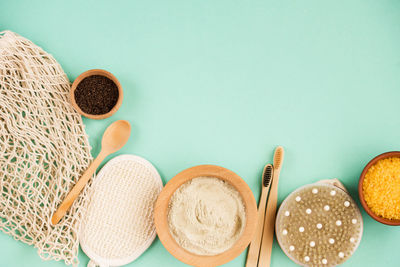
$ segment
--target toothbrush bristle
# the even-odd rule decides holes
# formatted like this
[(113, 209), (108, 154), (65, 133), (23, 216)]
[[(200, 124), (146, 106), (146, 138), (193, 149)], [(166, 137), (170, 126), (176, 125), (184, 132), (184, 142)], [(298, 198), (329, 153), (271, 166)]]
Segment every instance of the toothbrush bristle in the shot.
[(263, 185), (264, 187), (268, 187), (272, 179), (273, 169), (272, 165), (270, 164), (269, 164), (265, 166), (263, 176)]
[(276, 169), (280, 169), (283, 162), (284, 155), (284, 151), (283, 147), (279, 146), (278, 146), (275, 151), (274, 156), (274, 162), (273, 162), (275, 170)]

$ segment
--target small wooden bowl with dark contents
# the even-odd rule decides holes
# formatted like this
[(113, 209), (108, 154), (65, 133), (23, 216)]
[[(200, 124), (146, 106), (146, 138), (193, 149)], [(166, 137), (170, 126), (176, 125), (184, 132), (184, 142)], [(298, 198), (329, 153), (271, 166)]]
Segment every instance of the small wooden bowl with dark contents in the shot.
[(107, 118), (113, 115), (121, 106), (123, 98), (122, 86), (114, 75), (107, 71), (100, 69), (92, 69), (80, 74), (73, 83), (70, 90), (70, 101), (76, 111), (87, 118), (99, 120)]

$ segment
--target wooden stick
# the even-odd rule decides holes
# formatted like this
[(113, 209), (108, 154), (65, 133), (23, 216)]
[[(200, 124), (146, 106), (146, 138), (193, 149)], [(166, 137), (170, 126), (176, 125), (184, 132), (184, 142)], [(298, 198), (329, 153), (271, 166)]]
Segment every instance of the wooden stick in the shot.
[(279, 178), (280, 172), (282, 165), (284, 156), (284, 152), (283, 148), (279, 146), (275, 151), (274, 156), (274, 169), (272, 182), (271, 189), (268, 200), (264, 222), (264, 226), (259, 261), (259, 267), (269, 267), (271, 262), (272, 244), (273, 244), (274, 230), (276, 214), (277, 203), (278, 189)]
[(60, 205), (57, 210), (53, 215), (52, 219), (51, 220), (52, 224), (55, 225), (61, 220), (72, 205), (77, 197), (93, 175), (98, 167), (108, 154), (99, 152), (100, 153), (95, 160), (91, 163), (89, 167), (84, 173)]
[(246, 264), (246, 267), (257, 267), (260, 249), (261, 240), (263, 232), (264, 220), (266, 208), (266, 201), (269, 189), (269, 186), (267, 187), (262, 186), (262, 190), (258, 208), (258, 216), (256, 232), (252, 242), (251, 243), (248, 252)]
[(269, 196), (264, 223), (264, 226), (261, 246), (260, 253), (259, 262), (258, 266), (261, 267), (270, 266), (272, 248), (274, 233), (275, 219), (276, 215), (277, 199), (277, 191), (278, 187), (279, 171), (274, 171), (274, 177), (272, 183), (271, 190)]

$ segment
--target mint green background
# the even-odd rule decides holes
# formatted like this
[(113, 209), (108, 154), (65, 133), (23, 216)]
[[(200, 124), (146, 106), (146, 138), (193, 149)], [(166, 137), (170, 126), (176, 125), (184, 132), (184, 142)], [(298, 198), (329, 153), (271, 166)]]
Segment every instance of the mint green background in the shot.
[[(85, 69), (104, 68), (115, 74), (123, 85), (125, 96), (124, 102), (117, 115), (102, 121), (85, 120), (94, 155), (98, 154), (101, 135), (107, 125), (118, 119), (128, 119), (133, 125), (132, 138), (120, 153), (133, 153), (147, 158), (157, 167), (165, 182), (182, 170), (194, 165), (208, 163), (221, 165), (238, 173), (249, 185), (258, 200), (261, 169), (267, 162), (271, 162), (273, 150), (278, 143), (286, 148), (286, 155), (279, 186), (279, 202), (293, 190), (305, 184), (328, 178), (339, 178), (358, 202), (357, 189), (358, 178), (364, 165), (377, 154), (392, 150), (399, 150), (400, 57), (400, 0), (339, 0), (331, 1), (309, 0), (237, 1), (233, 0), (129, 1), (37, 1), (1, 0), (0, 5), (0, 30), (9, 29), (27, 37), (55, 56), (72, 81)], [(400, 261), (399, 246), (400, 228), (385, 226), (374, 221), (363, 212), (365, 227), (361, 245), (354, 255), (344, 266), (398, 266)], [(61, 262), (44, 262), (38, 257), (34, 248), (16, 241), (1, 232), (0, 237), (0, 266), (64, 266)], [(130, 266), (184, 266), (167, 252), (157, 239), (150, 249)], [(294, 266), (275, 243), (273, 250), (272, 266)], [(244, 254), (225, 266), (243, 266), (246, 258)], [(81, 266), (85, 266), (89, 259), (81, 252)]]

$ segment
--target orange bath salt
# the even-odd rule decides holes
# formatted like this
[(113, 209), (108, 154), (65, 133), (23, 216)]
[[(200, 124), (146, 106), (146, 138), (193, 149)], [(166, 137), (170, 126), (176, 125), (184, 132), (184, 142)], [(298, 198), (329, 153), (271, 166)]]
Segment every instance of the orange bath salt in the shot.
[(364, 177), (363, 186), (363, 192), (365, 200), (369, 208), (377, 215), (387, 219), (391, 219), (400, 220), (400, 158), (393, 157), (391, 158), (381, 159), (371, 166)]

